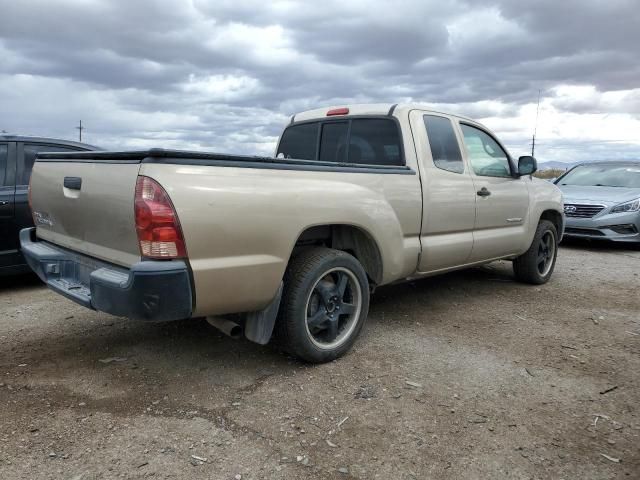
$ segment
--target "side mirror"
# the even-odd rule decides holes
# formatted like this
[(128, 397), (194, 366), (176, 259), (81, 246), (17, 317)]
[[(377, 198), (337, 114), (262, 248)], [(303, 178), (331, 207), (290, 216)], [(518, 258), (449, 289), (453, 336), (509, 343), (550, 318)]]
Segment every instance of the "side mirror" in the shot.
[(537, 166), (537, 162), (535, 158), (531, 156), (520, 156), (518, 162), (518, 175), (523, 176), (532, 174), (537, 171), (538, 167)]

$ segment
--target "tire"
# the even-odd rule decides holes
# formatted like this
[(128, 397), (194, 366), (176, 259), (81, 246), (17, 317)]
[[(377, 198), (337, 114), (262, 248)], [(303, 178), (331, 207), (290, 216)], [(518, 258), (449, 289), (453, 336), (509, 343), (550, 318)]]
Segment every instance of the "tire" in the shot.
[(369, 302), (369, 285), (365, 271), (356, 258), (346, 252), (322, 247), (305, 250), (291, 259), (284, 278), (283, 294), (276, 324), (276, 335), (281, 346), (288, 352), (307, 362), (314, 363), (322, 363), (331, 361), (343, 355), (351, 348), (363, 327), (368, 314)]
[(516, 279), (524, 283), (534, 284), (538, 285), (546, 283), (550, 278), (553, 272), (557, 258), (558, 246), (558, 237), (557, 230), (554, 224), (547, 220), (541, 220), (538, 225), (531, 245), (527, 251), (522, 255), (513, 260), (513, 268)]

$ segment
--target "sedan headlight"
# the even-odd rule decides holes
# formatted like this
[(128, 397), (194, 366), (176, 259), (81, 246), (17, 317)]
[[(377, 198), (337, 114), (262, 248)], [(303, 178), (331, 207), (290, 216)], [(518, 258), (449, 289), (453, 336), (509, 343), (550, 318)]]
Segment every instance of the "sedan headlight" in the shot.
[(620, 213), (633, 212), (640, 211), (640, 198), (634, 200), (617, 205), (612, 208), (610, 213)]

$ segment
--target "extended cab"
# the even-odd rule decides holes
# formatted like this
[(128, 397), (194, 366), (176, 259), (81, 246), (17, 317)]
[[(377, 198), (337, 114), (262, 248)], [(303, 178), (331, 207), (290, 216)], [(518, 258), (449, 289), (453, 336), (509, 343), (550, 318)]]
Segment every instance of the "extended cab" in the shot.
[(564, 225), (561, 193), (555, 185), (531, 177), (537, 166), (533, 157), (522, 157), (516, 163), (489, 129), (470, 119), (427, 110), (417, 105), (354, 105), (346, 107), (314, 110), (294, 115), (280, 138), (275, 158), (252, 157), (155, 149), (142, 151), (40, 154), (32, 178), (31, 199), (36, 228), (21, 231), (22, 248), (30, 265), (52, 289), (87, 307), (121, 316), (151, 320), (171, 320), (203, 315), (228, 334), (243, 328), (247, 339), (266, 344), (274, 332), (287, 350), (308, 361), (319, 362), (335, 359), (351, 348), (367, 317), (370, 293), (374, 287), (505, 259), (512, 260), (517, 279), (534, 285), (546, 282), (552, 274)]

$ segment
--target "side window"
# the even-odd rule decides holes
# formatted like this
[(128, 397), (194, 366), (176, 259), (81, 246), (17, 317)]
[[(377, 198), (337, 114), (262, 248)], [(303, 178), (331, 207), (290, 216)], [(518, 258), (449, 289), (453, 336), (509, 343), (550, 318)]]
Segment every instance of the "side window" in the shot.
[(401, 140), (397, 124), (393, 120), (387, 119), (353, 119), (351, 126), (348, 156), (348, 163), (375, 165), (403, 165), (401, 153)]
[(283, 133), (277, 152), (277, 156), (283, 156), (287, 158), (307, 160), (315, 160), (317, 140), (319, 125), (317, 122), (296, 125), (287, 127)]
[(509, 158), (505, 151), (501, 148), (493, 138), (483, 131), (479, 129), (465, 124), (461, 124), (465, 144), (471, 165), (476, 175), (482, 176), (499, 177), (511, 177), (511, 172)]
[(448, 118), (430, 115), (425, 115), (424, 120), (434, 165), (441, 169), (457, 173), (464, 173), (464, 164), (457, 139), (451, 122)]
[(330, 122), (322, 124), (322, 129), (320, 145), (320, 161), (333, 162), (346, 162), (347, 146), (348, 122)]
[(24, 144), (24, 153), (22, 165), (18, 165), (18, 172), (16, 185), (28, 185), (32, 169), (38, 152), (66, 152), (83, 151), (79, 148), (55, 145), (33, 144)]
[(7, 175), (8, 163), (8, 144), (0, 144), (0, 187), (7, 186), (6, 182), (8, 181)]

